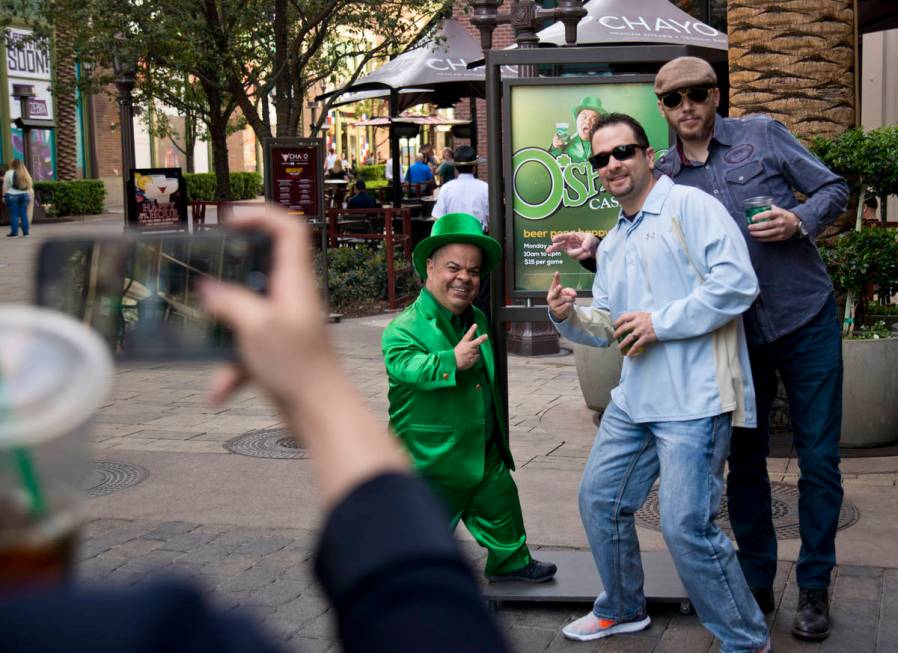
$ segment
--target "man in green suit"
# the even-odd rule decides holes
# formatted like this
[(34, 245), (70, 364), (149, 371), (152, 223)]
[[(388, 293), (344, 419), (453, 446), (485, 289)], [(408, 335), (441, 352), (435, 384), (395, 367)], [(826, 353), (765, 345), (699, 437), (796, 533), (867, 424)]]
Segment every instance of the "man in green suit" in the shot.
[(593, 96), (585, 96), (571, 111), (571, 119), (575, 127), (575, 132), (572, 136), (566, 130), (558, 131), (554, 134), (549, 152), (556, 158), (562, 154), (567, 154), (574, 163), (587, 161), (592, 155), (591, 140), (600, 116), (607, 113), (602, 106), (601, 101)]
[(425, 477), (447, 506), (452, 530), (461, 519), (478, 543), (489, 551), (485, 572), (490, 581), (544, 582), (554, 577), (556, 565), (533, 560), (529, 554), (517, 490), (509, 471), (514, 469), (495, 375), (493, 354), (488, 338), (489, 328), (484, 314), (472, 304), (478, 293), (481, 279), (501, 261), (501, 247), (495, 239), (484, 235), (479, 220), (470, 214), (454, 213), (443, 216), (434, 225), (430, 237), (420, 242), (413, 253), (414, 268), (426, 283), (417, 300), (389, 325), (383, 334), (382, 345), (389, 382), (390, 421), (392, 429), (405, 446), (420, 474)]

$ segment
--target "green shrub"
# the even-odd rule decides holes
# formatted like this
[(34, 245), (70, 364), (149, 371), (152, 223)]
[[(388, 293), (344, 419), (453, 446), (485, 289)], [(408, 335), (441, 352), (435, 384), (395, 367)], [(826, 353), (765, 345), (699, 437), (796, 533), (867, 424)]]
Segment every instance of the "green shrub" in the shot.
[[(839, 237), (833, 247), (821, 247), (820, 252), (837, 289), (848, 291), (855, 297), (863, 298), (871, 285), (876, 287), (880, 297), (888, 300), (898, 289), (898, 235), (894, 230), (877, 227), (867, 227), (859, 231), (850, 231)], [(862, 302), (854, 319), (859, 323), (868, 312)]]
[(103, 213), (106, 194), (105, 186), (101, 180), (85, 180), (61, 181), (40, 181), (34, 183), (35, 193), (49, 217), (73, 215), (99, 214)]
[(385, 178), (385, 164), (378, 164), (376, 165), (360, 165), (357, 169), (357, 177), (367, 182)]
[(208, 201), (212, 201), (216, 199), (215, 195), (217, 186), (215, 175), (212, 173), (186, 173), (184, 176), (187, 188), (187, 195), (188, 201), (199, 200)]
[[(262, 176), (255, 172), (231, 172), (230, 177), (230, 200), (242, 200), (253, 199), (262, 193)], [(211, 201), (216, 200), (217, 181), (214, 173), (185, 173), (184, 177), (187, 185), (188, 201), (198, 200)]]
[[(385, 247), (379, 242), (376, 248), (363, 245), (351, 247), (328, 248), (328, 272), (331, 308), (338, 311), (354, 303), (387, 299), (387, 277)], [(400, 297), (418, 288), (411, 270), (396, 274), (397, 296)], [(395, 254), (395, 266), (398, 268), (407, 265), (400, 249)]]

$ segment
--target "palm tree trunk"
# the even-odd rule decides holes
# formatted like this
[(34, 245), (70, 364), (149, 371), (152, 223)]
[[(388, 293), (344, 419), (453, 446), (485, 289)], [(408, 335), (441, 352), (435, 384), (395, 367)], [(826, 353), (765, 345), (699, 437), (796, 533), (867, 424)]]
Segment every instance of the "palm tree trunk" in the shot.
[(835, 136), (855, 125), (857, 108), (855, 84), (855, 21), (854, 0), (785, 0), (779, 1), (729, 0), (727, 13), (728, 21), (730, 88), (730, 115), (735, 116), (752, 113), (764, 113), (781, 121), (805, 144), (814, 136)]
[(76, 103), (75, 88), (76, 84), (75, 73), (75, 56), (73, 46), (73, 32), (70, 24), (63, 19), (59, 19), (56, 26), (55, 39), (55, 59), (56, 86), (59, 92), (54, 94), (57, 123), (55, 136), (56, 142), (56, 172), (58, 180), (73, 180), (77, 178), (77, 138)]

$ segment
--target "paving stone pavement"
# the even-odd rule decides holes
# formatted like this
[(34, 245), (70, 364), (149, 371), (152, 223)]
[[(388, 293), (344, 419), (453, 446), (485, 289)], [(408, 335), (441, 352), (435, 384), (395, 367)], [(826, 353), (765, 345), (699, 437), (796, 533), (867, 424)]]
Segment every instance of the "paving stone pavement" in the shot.
[[(252, 388), (225, 406), (209, 407), (205, 394), (214, 365), (174, 363), (119, 366), (111, 395), (97, 415), (93, 438), (95, 459), (143, 466), (149, 475), (140, 485), (89, 500), (78, 576), (87, 581), (139, 585), (160, 574), (176, 574), (197, 580), (224, 609), (246, 609), (290, 651), (338, 651), (332, 614), (312, 578), (311, 558), (321, 515), (308, 460), (261, 460), (228, 453), (223, 443), (245, 433), (280, 426), (276, 409)], [(781, 540), (777, 593), (779, 609), (771, 618), (777, 652), (898, 653), (898, 530), (894, 518), (898, 504), (898, 458), (850, 458), (843, 461), (846, 496), (858, 506), (861, 516), (855, 526), (840, 532), (837, 543), (840, 562), (833, 583), (834, 634), (822, 644), (801, 643), (788, 635), (798, 591), (791, 571), (799, 550), (797, 540)], [(519, 467), (516, 473), (530, 540), (534, 547), (586, 548), (576, 505), (577, 486), (595, 431), (591, 413), (583, 407), (572, 357), (510, 358), (510, 404), (512, 448)], [(693, 615), (680, 615), (675, 605), (651, 604), (652, 627), (647, 632), (590, 643), (567, 642), (559, 635), (562, 625), (587, 611), (588, 605), (503, 604), (496, 615), (516, 651), (635, 651), (674, 652), (717, 651), (717, 645)], [(386, 383), (379, 347), (380, 336), (391, 315), (344, 321), (330, 328), (341, 359), (369, 404), (386, 419)], [(110, 215), (82, 223), (35, 226), (29, 239), (0, 239), (0, 301), (25, 303), (31, 297), (33, 256), (41, 240), (49, 235), (120, 232), (121, 216)], [(779, 458), (770, 460), (771, 479), (795, 484), (799, 473), (795, 459)], [(463, 530), (458, 534), (475, 571), (482, 569), (483, 554)], [(640, 527), (640, 540), (646, 551), (664, 548), (659, 533)]]

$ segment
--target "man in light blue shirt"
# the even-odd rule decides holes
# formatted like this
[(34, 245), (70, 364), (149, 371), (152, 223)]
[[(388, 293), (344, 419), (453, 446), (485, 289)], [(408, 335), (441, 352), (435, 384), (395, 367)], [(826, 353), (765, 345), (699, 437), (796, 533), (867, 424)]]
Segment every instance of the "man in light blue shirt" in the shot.
[(557, 272), (548, 294), (550, 316), (560, 334), (580, 344), (607, 347), (616, 339), (626, 355), (620, 382), (604, 415), (580, 485), (580, 513), (604, 587), (590, 613), (565, 627), (564, 635), (570, 639), (589, 640), (647, 628), (642, 566), (633, 518), (659, 475), (662, 532), (681, 579), (704, 626), (721, 641), (721, 653), (770, 651), (769, 632), (744, 578), (731, 543), (714, 522), (723, 490), (723, 468), (733, 424), (755, 424), (755, 400), (741, 315), (758, 295), (758, 285), (744, 240), (722, 204), (708, 194), (653, 175), (654, 155), (642, 126), (628, 115), (603, 115), (593, 136), (591, 161), (605, 189), (622, 204), (618, 222), (598, 248), (592, 307), (574, 307), (575, 290), (561, 287)]

